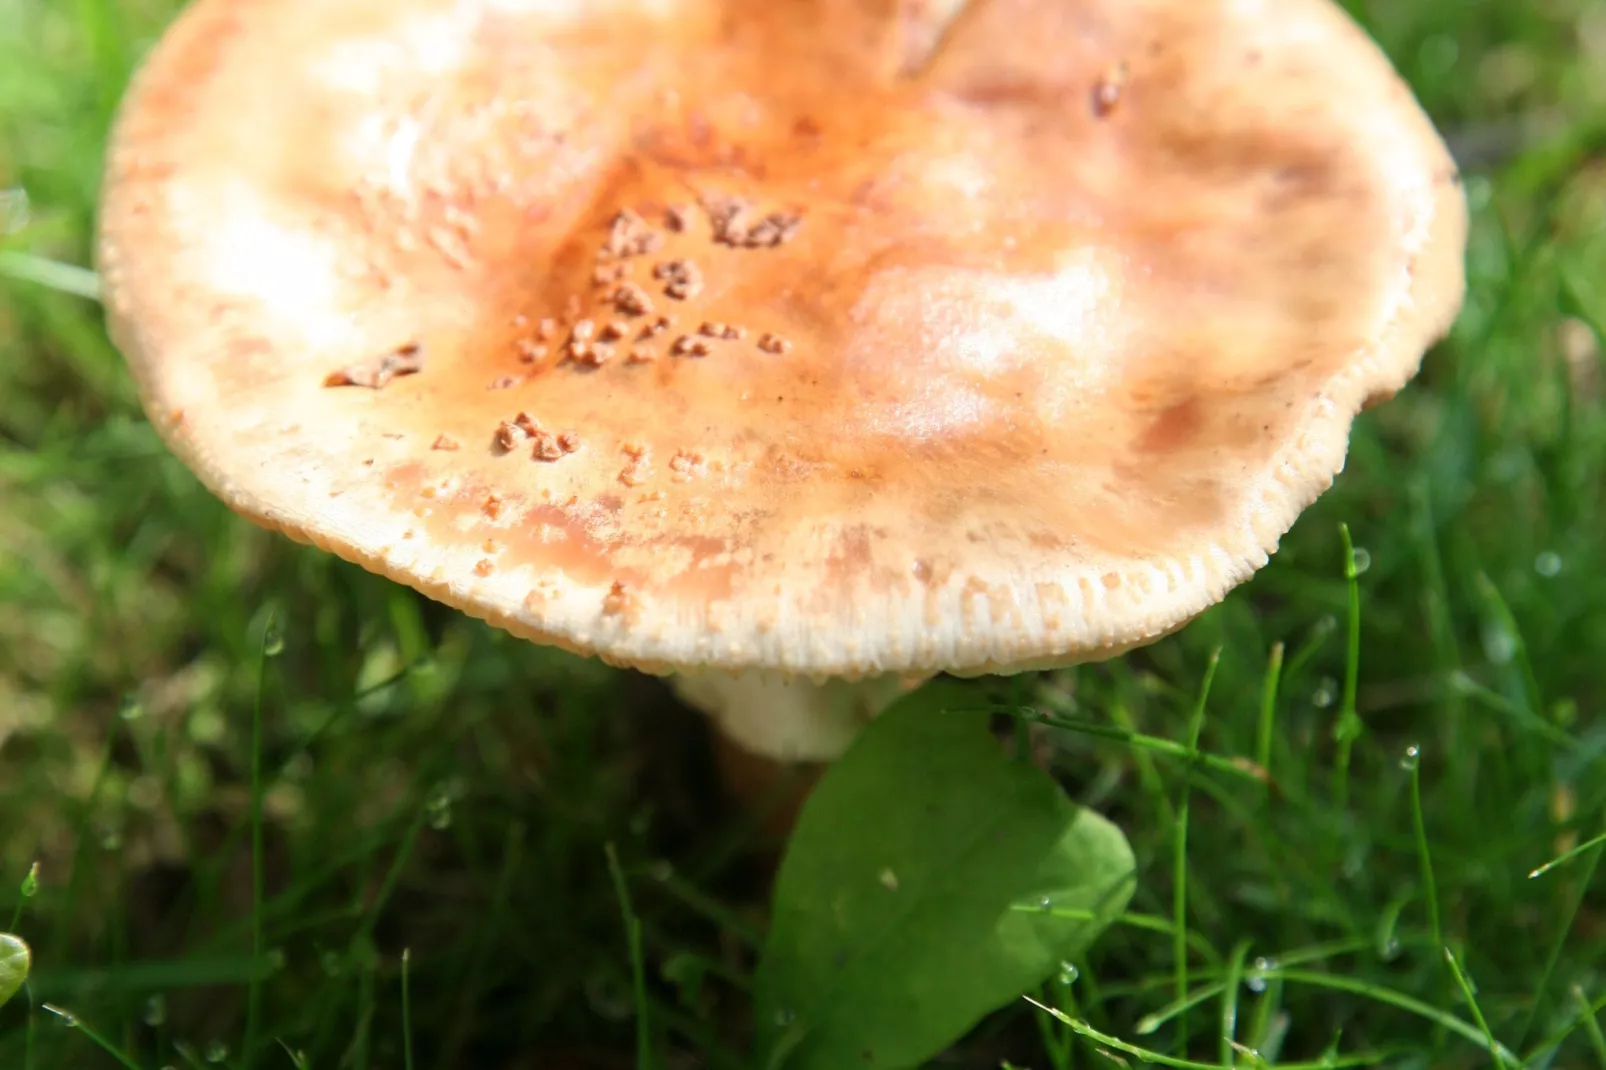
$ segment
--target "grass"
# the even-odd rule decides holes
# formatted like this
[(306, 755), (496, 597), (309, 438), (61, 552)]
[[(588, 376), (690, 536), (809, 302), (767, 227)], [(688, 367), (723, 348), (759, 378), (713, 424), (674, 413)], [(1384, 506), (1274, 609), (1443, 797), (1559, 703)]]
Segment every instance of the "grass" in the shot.
[[(742, 1066), (746, 991), (762, 917), (762, 871), (743, 850), (748, 832), (713, 796), (704, 729), (656, 683), (512, 640), (358, 570), (255, 529), (226, 513), (159, 445), (102, 330), (87, 246), (104, 130), (130, 68), (172, 11), (169, 0), (0, 0), (0, 911), (36, 952), (29, 998), (0, 1009), (0, 1067), (617, 1067), (646, 1057), (668, 1066)], [(1606, 1066), (1600, 1015), (1606, 1001), (1606, 510), (1606, 12), (1596, 0), (1369, 0), (1352, 5), (1414, 85), (1465, 163), (1474, 217), (1467, 312), (1412, 389), (1361, 419), (1346, 472), (1260, 576), (1177, 637), (1115, 663), (1032, 679), (1004, 693), (1034, 706), (1068, 789), (1122, 824), (1140, 860), (1132, 913), (1036, 998), (984, 1024), (945, 1066), (1105, 1066), (1103, 1051), (1173, 1066)], [(1217, 649), (1204, 719), (1192, 716)]]

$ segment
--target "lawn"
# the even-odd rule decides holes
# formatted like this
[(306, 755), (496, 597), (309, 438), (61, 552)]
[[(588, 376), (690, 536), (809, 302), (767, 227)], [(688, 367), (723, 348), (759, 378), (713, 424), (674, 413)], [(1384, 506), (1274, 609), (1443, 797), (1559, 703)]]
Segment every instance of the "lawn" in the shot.
[[(639, 1043), (664, 1067), (746, 1066), (752, 983), (773, 860), (755, 846), (754, 820), (720, 799), (706, 726), (658, 681), (522, 642), (231, 515), (166, 451), (142, 414), (94, 299), (90, 241), (104, 135), (129, 71), (175, 10), (170, 0), (0, 0), (0, 927), (32, 945), (30, 986), (0, 1010), (0, 1067), (468, 1067), (577, 1070), (635, 1065)], [(1256, 578), (1174, 637), (1111, 663), (965, 688), (977, 701), (1053, 711), (1062, 727), (1038, 737), (1064, 790), (1123, 829), (1137, 860), (1128, 915), (1029, 996), (996, 1013), (937, 1061), (955, 1067), (1352, 1065), (1606, 1067), (1606, 873), (1606, 427), (1606, 5), (1597, 0), (1353, 0), (1348, 4), (1411, 82), (1462, 162), (1473, 218), (1466, 311), (1410, 389), (1360, 418), (1345, 471)], [(1192, 714), (1217, 652), (1194, 761)], [(623, 914), (640, 924), (636, 958)]]

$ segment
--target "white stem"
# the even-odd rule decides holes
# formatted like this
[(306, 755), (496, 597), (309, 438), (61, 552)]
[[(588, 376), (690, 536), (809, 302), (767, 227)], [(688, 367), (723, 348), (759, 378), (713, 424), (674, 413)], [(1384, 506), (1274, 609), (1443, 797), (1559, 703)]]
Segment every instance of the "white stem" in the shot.
[(785, 762), (829, 762), (841, 755), (864, 725), (901, 694), (922, 682), (925, 678), (889, 674), (852, 681), (831, 678), (822, 683), (774, 672), (751, 670), (738, 673), (716, 670), (691, 670), (671, 676), (670, 683), (680, 698), (711, 716), (725, 735), (744, 749), (761, 756)]

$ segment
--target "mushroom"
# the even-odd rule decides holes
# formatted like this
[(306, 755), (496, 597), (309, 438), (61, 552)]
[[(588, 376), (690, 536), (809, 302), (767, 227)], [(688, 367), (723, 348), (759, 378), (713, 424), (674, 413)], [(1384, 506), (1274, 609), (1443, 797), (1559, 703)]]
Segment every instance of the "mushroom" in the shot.
[(1463, 292), (1464, 196), (1444, 144), (1378, 49), (1328, 0), (1002, 0), (908, 4), (868, 0), (513, 2), (506, 0), (197, 0), (146, 61), (122, 107), (109, 154), (99, 246), (110, 326), (164, 440), (233, 510), (530, 639), (666, 676), (745, 750), (782, 759), (830, 760), (893, 695), (929, 675), (1010, 673), (1107, 657), (1173, 632), (1251, 574), (1341, 468), (1354, 415), (1403, 387), (1457, 312)]

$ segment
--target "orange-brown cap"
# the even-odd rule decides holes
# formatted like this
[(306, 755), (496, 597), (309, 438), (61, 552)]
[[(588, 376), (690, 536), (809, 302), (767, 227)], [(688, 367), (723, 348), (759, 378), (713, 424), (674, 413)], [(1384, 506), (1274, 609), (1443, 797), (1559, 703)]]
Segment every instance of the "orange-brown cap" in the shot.
[(233, 509), (522, 635), (659, 672), (697, 665), (834, 675), (1000, 671), (1100, 657), (1172, 631), (1249, 575), (1342, 466), (1352, 418), (1366, 402), (1400, 389), (1460, 306), (1465, 203), (1444, 145), (1380, 52), (1327, 0), (770, 0), (198, 0), (152, 54), (126, 100), (110, 151), (100, 255), (110, 319), (153, 420), (172, 447)]

